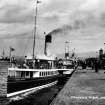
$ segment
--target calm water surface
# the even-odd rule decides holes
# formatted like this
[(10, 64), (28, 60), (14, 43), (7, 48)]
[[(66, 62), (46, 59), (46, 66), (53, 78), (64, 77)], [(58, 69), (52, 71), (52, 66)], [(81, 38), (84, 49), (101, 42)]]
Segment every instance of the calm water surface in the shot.
[(68, 79), (68, 78), (65, 80), (61, 82), (63, 83), (58, 83), (58, 84), (52, 87), (43, 89), (32, 94), (31, 94), (23, 99), (12, 101), (9, 100), (5, 98), (6, 99), (0, 99), (0, 105), (50, 105), (50, 104), (59, 92), (63, 87), (67, 81)]

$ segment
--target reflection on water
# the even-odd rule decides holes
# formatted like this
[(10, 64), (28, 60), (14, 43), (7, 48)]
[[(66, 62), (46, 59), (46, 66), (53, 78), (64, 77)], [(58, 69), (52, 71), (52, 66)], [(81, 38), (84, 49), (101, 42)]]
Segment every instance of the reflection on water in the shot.
[(9, 100), (6, 98), (1, 98), (0, 96), (0, 105), (6, 105), (6, 102), (7, 104)]

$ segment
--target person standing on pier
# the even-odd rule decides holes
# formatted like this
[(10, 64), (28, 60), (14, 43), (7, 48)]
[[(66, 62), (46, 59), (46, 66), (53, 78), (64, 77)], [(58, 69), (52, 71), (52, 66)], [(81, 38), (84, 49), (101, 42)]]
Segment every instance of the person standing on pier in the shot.
[(97, 59), (95, 62), (95, 72), (98, 73), (99, 69), (99, 61)]

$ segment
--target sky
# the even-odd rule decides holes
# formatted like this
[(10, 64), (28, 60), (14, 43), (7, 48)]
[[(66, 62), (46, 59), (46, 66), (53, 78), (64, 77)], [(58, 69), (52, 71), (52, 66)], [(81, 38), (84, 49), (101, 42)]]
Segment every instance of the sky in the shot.
[[(36, 54), (41, 53), (43, 53), (44, 45), (44, 36), (45, 38), (44, 31), (47, 34), (51, 32), (52, 34), (52, 42), (49, 48), (49, 49), (52, 54), (64, 53), (65, 45), (65, 41), (69, 41), (70, 51), (72, 52), (74, 48), (77, 53), (97, 52), (100, 48), (104, 48), (105, 36), (105, 0), (39, 0), (42, 2), (38, 4), (37, 27), (36, 43), (35, 52)], [(32, 54), (33, 34), (34, 27), (35, 7), (35, 0), (0, 0), (0, 51), (2, 55), (3, 48), (8, 56), (9, 52), (9, 48), (10, 46), (14, 48), (15, 48), (14, 54), (19, 55), (28, 55)], [(54, 30), (59, 30), (55, 32)]]

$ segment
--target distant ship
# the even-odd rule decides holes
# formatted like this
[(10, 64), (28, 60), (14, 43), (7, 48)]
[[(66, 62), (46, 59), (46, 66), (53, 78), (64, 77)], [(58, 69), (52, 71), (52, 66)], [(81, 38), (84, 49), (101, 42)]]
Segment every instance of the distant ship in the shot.
[(70, 77), (73, 72), (74, 70), (75, 72), (76, 67), (75, 69), (76, 66), (75, 61), (71, 59), (60, 59), (59, 62), (60, 65), (58, 70), (59, 74), (65, 77)]
[(58, 62), (59, 65), (58, 66), (59, 69), (58, 70), (60, 75), (62, 75), (64, 77), (70, 77), (72, 73), (76, 70), (77, 66), (77, 61), (75, 55), (75, 54), (73, 51), (70, 58), (69, 49), (69, 43), (67, 40), (65, 43), (65, 57), (63, 59), (59, 59)]

